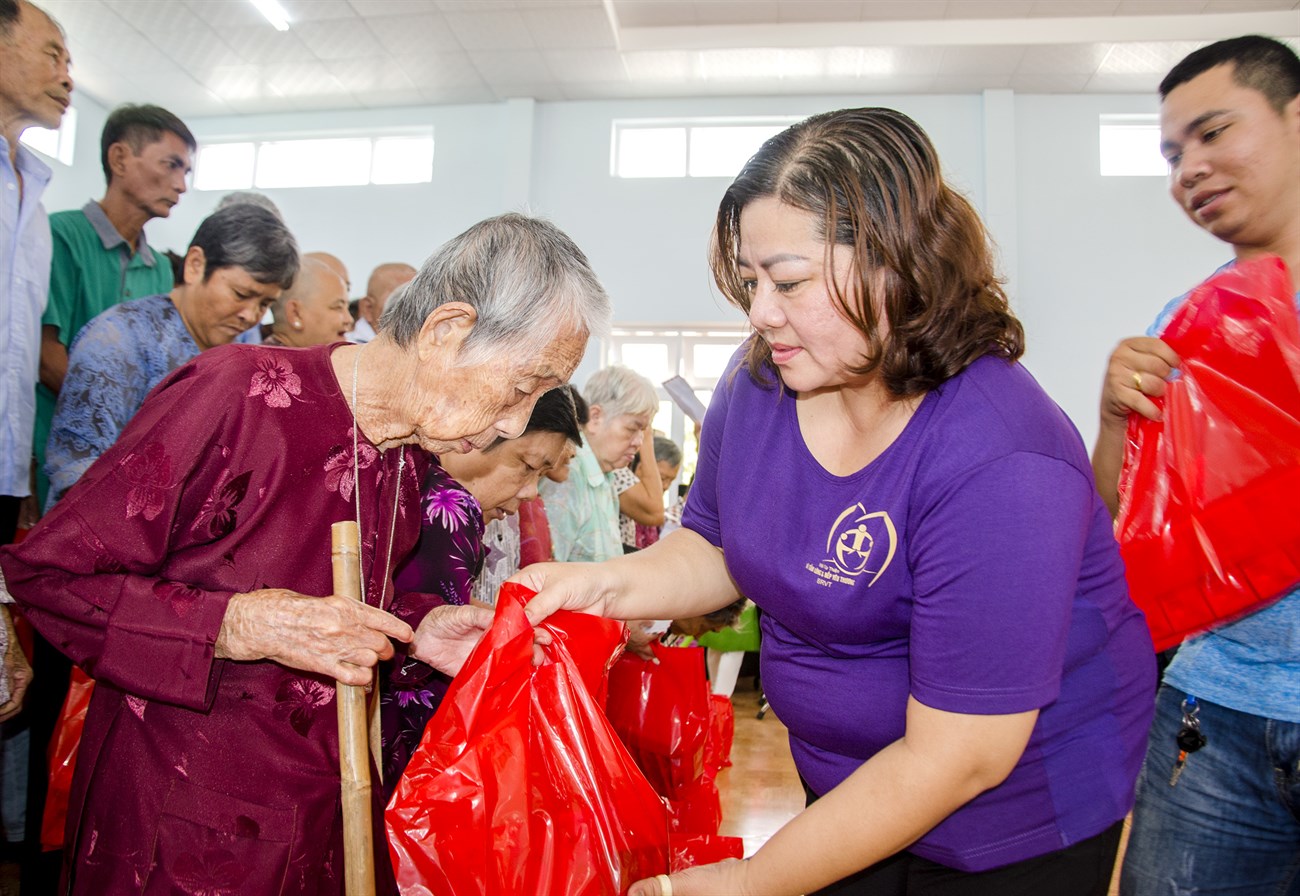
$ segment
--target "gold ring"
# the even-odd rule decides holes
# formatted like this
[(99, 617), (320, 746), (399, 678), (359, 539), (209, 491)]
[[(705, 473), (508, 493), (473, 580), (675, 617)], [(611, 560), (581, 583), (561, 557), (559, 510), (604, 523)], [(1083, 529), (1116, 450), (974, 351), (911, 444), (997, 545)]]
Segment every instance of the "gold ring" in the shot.
[(661, 891), (660, 896), (672, 896), (673, 890), (671, 880), (667, 874), (659, 874), (654, 878), (660, 887)]
[(1133, 380), (1134, 386), (1137, 391), (1142, 392), (1142, 374), (1139, 372), (1133, 372)]

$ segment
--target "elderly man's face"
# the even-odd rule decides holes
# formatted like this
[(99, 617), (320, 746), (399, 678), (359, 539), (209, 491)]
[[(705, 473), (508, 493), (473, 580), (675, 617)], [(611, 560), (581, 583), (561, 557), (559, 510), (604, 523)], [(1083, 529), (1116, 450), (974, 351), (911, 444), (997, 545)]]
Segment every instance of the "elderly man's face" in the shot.
[(569, 332), (550, 342), (539, 352), (523, 352), (509, 348), (489, 353), (478, 363), (453, 367), (440, 373), (430, 372), (421, 378), (419, 389), (428, 399), (416, 423), (416, 439), (424, 449), (435, 454), (464, 453), (487, 446), (500, 437), (510, 439), (522, 434), (539, 397), (548, 390), (568, 381), (583, 356), (587, 340), (586, 332)]
[(319, 345), (344, 340), (352, 325), (352, 318), (348, 309), (348, 297), (346, 284), (331, 271), (326, 271), (316, 279), (310, 293), (295, 299), (298, 315), (295, 325), (302, 324), (294, 333), (294, 345)]
[(113, 173), (110, 189), (118, 192), (133, 206), (151, 218), (166, 218), (188, 188), (188, 176), (192, 167), (192, 155), (186, 142), (174, 133), (164, 132), (159, 139), (143, 145), (137, 154), (126, 141), (114, 145), (109, 151), (110, 167)]
[(62, 34), (56, 24), (42, 12), (22, 2), (20, 14), (7, 38), (0, 37), (0, 112), (6, 125), (11, 121), (18, 120), (22, 128), (34, 125), (52, 129), (58, 128), (70, 101), (73, 84), (69, 71), (70, 59)]

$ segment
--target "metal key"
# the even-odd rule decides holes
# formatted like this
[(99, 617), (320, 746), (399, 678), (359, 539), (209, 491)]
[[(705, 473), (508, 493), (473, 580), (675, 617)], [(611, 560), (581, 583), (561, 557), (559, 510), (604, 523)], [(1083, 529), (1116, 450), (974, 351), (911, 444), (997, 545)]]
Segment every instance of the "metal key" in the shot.
[(1179, 751), (1168, 786), (1175, 786), (1185, 766), (1188, 756), (1205, 746), (1207, 739), (1200, 730), (1199, 707), (1194, 696), (1190, 696), (1182, 702), (1182, 726), (1176, 736), (1176, 741)]

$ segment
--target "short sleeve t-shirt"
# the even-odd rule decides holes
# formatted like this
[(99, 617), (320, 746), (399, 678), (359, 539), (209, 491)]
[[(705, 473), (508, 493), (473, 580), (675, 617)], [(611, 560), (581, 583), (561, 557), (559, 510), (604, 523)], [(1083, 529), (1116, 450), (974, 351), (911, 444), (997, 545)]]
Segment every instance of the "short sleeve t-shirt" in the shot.
[(832, 789), (874, 754), (903, 735), (908, 696), (938, 710), (975, 714), (1008, 714), (1040, 709), (1039, 720), (1019, 764), (1006, 781), (957, 810), (910, 848), (916, 854), (961, 870), (979, 871), (1060, 849), (1104, 831), (1129, 811), (1152, 712), (1155, 661), (1145, 623), (1128, 596), (1108, 514), (1096, 492), (1086, 453), (1075, 428), (1022, 366), (986, 356), (926, 396), (897, 440), (862, 470), (842, 478), (826, 472), (801, 438), (794, 397), (756, 383), (742, 367), (723, 379), (707, 413), (700, 460), (682, 523), (721, 548), (739, 589), (762, 608), (764, 694), (788, 727), (798, 770), (816, 794)]

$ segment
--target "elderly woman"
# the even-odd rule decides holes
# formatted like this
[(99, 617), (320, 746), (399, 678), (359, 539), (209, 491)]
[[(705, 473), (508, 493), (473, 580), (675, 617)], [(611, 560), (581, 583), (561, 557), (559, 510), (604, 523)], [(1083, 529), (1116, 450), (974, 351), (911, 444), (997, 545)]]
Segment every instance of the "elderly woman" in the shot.
[[(485, 575), (485, 524), (517, 513), (521, 503), (536, 497), (540, 478), (564, 462), (571, 447), (581, 442), (571, 388), (563, 387), (546, 392), (537, 402), (524, 433), (517, 440), (500, 440), (476, 452), (443, 455), (426, 477), (422, 502), (422, 527), (418, 547), (398, 569), (394, 581), (400, 591), (413, 593), (406, 609), (422, 612), (440, 604), (470, 604), (475, 583)], [(396, 667), (383, 693), (384, 787), (390, 796), (450, 680), (419, 660), (399, 657), (392, 662)]]
[[(453, 674), (491, 618), (481, 607), (437, 607), (393, 592), (390, 574), (418, 538), (420, 486), (432, 454), (467, 452), (522, 433), (538, 396), (569, 378), (590, 336), (608, 326), (609, 302), (581, 252), (561, 231), (541, 221), (509, 214), (476, 225), (441, 248), (386, 311), (375, 342), (300, 349), (235, 345), (206, 352), (162, 381), (120, 437), (22, 545), (0, 552), (4, 581), (34, 624), (99, 682), (86, 721), (69, 809), (67, 842), (72, 894), (207, 892), (331, 894), (340, 892), (342, 851), (334, 682), (370, 685), (375, 663), (394, 654), (389, 638), (410, 643), (409, 655)], [(364, 603), (333, 595), (328, 532), (333, 521), (359, 520)], [(385, 848), (377, 854), (381, 892), (393, 890)]]
[[(651, 421), (660, 404), (654, 387), (649, 380), (626, 367), (614, 365), (594, 373), (582, 392), (588, 406), (588, 421), (583, 427), (584, 442), (574, 456), (568, 478), (564, 482), (544, 481), (540, 494), (545, 499), (555, 558), (562, 561), (603, 561), (623, 553), (619, 515), (619, 489), (613, 472), (629, 465), (640, 449), (653, 458)], [(661, 494), (657, 468), (651, 460), (644, 475), (654, 493)]]
[(304, 347), (345, 340), (353, 325), (346, 282), (335, 269), (317, 257), (305, 256), (296, 281), (271, 305), (272, 329), (262, 344)]
[(1080, 438), (1068, 419), (1018, 363), (1024, 339), (995, 275), (985, 232), (970, 204), (944, 182), (933, 146), (914, 121), (890, 109), (856, 109), (817, 115), (767, 141), (727, 190), (718, 213), (712, 267), (722, 292), (747, 313), (754, 331), (721, 381), (706, 415), (701, 455), (681, 527), (645, 550), (603, 564), (533, 566), (519, 577), (540, 592), (528, 608), (535, 620), (562, 606), (620, 618), (696, 616), (726, 605), (744, 593), (762, 608), (762, 676), (767, 698), (789, 730), (795, 762), (808, 790), (809, 806), (748, 859), (700, 867), (632, 886), (631, 896), (726, 894), (964, 894), (1104, 896), (1151, 720), (1154, 665), (1144, 620), (1128, 598), (1117, 547)]

